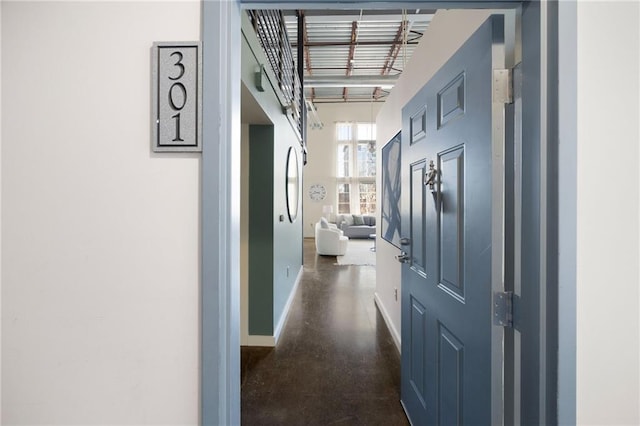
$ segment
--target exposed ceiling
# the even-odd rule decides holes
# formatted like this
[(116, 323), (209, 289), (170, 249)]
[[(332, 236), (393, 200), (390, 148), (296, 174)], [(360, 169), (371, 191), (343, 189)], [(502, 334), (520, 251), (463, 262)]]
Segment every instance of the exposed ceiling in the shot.
[[(337, 102), (360, 102), (383, 101), (411, 56), (434, 15), (434, 10), (397, 10), (352, 10), (331, 11), (327, 10), (312, 10), (300, 11), (304, 16), (303, 39), (304, 43), (305, 97), (314, 103)], [(284, 12), (288, 37), (293, 49), (294, 57), (297, 63), (298, 29), (298, 22), (295, 10)]]

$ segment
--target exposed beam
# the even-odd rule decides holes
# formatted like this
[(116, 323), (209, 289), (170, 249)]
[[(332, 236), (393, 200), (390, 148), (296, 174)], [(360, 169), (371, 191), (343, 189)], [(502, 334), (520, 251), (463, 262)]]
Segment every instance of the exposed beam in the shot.
[(398, 75), (363, 76), (346, 75), (344, 76), (337, 75), (333, 76), (318, 76), (305, 78), (305, 87), (377, 87), (381, 86), (386, 87), (391, 87), (395, 84), (399, 77)]
[[(306, 20), (305, 11), (300, 10), (300, 15), (303, 20), (303, 35), (304, 53), (306, 68), (309, 76), (313, 76), (313, 68), (311, 64), (311, 60), (310, 53), (308, 46), (308, 41), (307, 24)], [(311, 88), (311, 101), (313, 102), (315, 95), (315, 89)]]
[[(342, 67), (325, 67), (317, 66), (312, 68), (313, 70), (320, 71), (328, 71), (332, 70), (337, 71), (344, 71), (348, 68), (346, 66)], [(378, 71), (382, 69), (378, 66), (360, 66), (354, 65), (352, 69), (353, 71), (370, 70), (374, 70)], [(397, 69), (391, 66), (391, 71), (395, 71), (400, 74), (402, 71), (401, 69)]]
[[(347, 77), (351, 76), (353, 68), (353, 62), (357, 38), (358, 25), (358, 21), (353, 21), (352, 24), (350, 42), (350, 48), (348, 57), (347, 62), (347, 69), (345, 73)], [(345, 86), (343, 89), (343, 98), (345, 102), (347, 100), (348, 92), (348, 87)]]
[[(305, 47), (323, 47), (346, 46), (350, 46), (352, 42), (346, 41), (327, 41), (313, 42), (305, 41)], [(402, 44), (402, 41), (397, 42), (393, 41), (360, 41), (357, 45), (366, 46), (381, 46)], [(407, 45), (417, 45), (422, 37), (421, 33), (415, 33), (419, 35), (415, 38), (407, 42)], [(297, 43), (291, 43), (291, 47), (297, 47)]]
[[(365, 103), (369, 104), (372, 102), (384, 102), (385, 99), (382, 97), (376, 100), (372, 100), (370, 97), (366, 97), (360, 98), (351, 97), (348, 102), (351, 103)], [(325, 97), (327, 98), (319, 98), (313, 103), (316, 105), (320, 104), (337, 103), (343, 104), (345, 103), (344, 99), (340, 98), (331, 98)]]
[(315, 11), (309, 10), (305, 10), (305, 15), (309, 24), (338, 23), (350, 22), (357, 20), (362, 23), (377, 22), (396, 22), (405, 19), (414, 22), (430, 22), (435, 14), (435, 10), (423, 11), (417, 14), (413, 13), (409, 14), (404, 17), (400, 11), (391, 11), (387, 14), (386, 11), (367, 10), (366, 15), (360, 16), (360, 10), (355, 11), (351, 14), (340, 13), (332, 15), (330, 10)]
[[(394, 43), (390, 49), (385, 61), (385, 63), (381, 71), (381, 75), (387, 75), (393, 66), (402, 46), (403, 36), (406, 31), (408, 23), (406, 20), (401, 21), (397, 32), (394, 39)], [(376, 99), (380, 96), (381, 87), (376, 87), (373, 93), (373, 98)]]

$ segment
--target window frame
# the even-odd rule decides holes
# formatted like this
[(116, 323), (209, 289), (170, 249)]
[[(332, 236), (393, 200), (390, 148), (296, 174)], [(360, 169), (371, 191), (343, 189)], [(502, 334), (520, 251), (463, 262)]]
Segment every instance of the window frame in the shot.
[[(373, 215), (377, 213), (378, 201), (376, 183), (377, 167), (376, 122), (335, 122), (335, 154), (336, 198), (337, 214), (368, 214)], [(373, 205), (373, 209), (362, 209), (360, 190), (360, 184), (373, 184), (374, 191), (368, 194), (374, 193), (374, 200), (368, 204)], [(364, 163), (364, 169), (374, 170), (372, 174), (359, 175), (363, 171), (360, 167), (359, 154), (361, 145), (370, 145), (369, 156)], [(345, 193), (341, 191), (342, 185), (348, 185), (349, 201), (349, 210), (340, 208), (346, 204), (341, 199), (340, 195)], [(348, 147), (348, 158), (344, 160), (344, 147)], [(360, 139), (360, 133), (365, 133), (364, 138)]]

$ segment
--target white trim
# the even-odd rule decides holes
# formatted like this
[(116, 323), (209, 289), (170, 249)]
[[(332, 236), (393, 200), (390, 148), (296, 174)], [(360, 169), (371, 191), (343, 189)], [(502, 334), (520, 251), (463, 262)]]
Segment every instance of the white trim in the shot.
[(279, 320), (274, 330), (274, 344), (277, 344), (282, 330), (290, 312), (291, 306), (301, 280), (303, 272), (303, 266), (301, 265), (295, 282), (284, 308)]
[(379, 297), (377, 291), (374, 295), (374, 301), (384, 320), (391, 334), (395, 344), (399, 352), (401, 353), (401, 337), (399, 333), (395, 328), (386, 309), (385, 309), (384, 305)]
[(249, 335), (247, 338), (247, 346), (262, 347), (275, 347), (276, 343), (276, 339), (272, 336), (260, 335)]

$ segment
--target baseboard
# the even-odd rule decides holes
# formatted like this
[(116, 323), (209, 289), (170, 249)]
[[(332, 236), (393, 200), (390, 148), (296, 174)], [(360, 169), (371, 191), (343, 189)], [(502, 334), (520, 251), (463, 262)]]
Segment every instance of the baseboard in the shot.
[(375, 303), (383, 318), (390, 332), (399, 352), (401, 352), (401, 338), (391, 321), (390, 317), (384, 306), (383, 302), (379, 298), (377, 292), (374, 295), (374, 299)]
[(246, 346), (267, 347), (275, 347), (275, 340), (274, 336), (258, 335), (249, 335), (247, 338), (247, 342)]
[(279, 320), (274, 331), (274, 346), (278, 342), (281, 332), (288, 317), (292, 303), (296, 293), (303, 274), (303, 266), (301, 265), (294, 284)]

